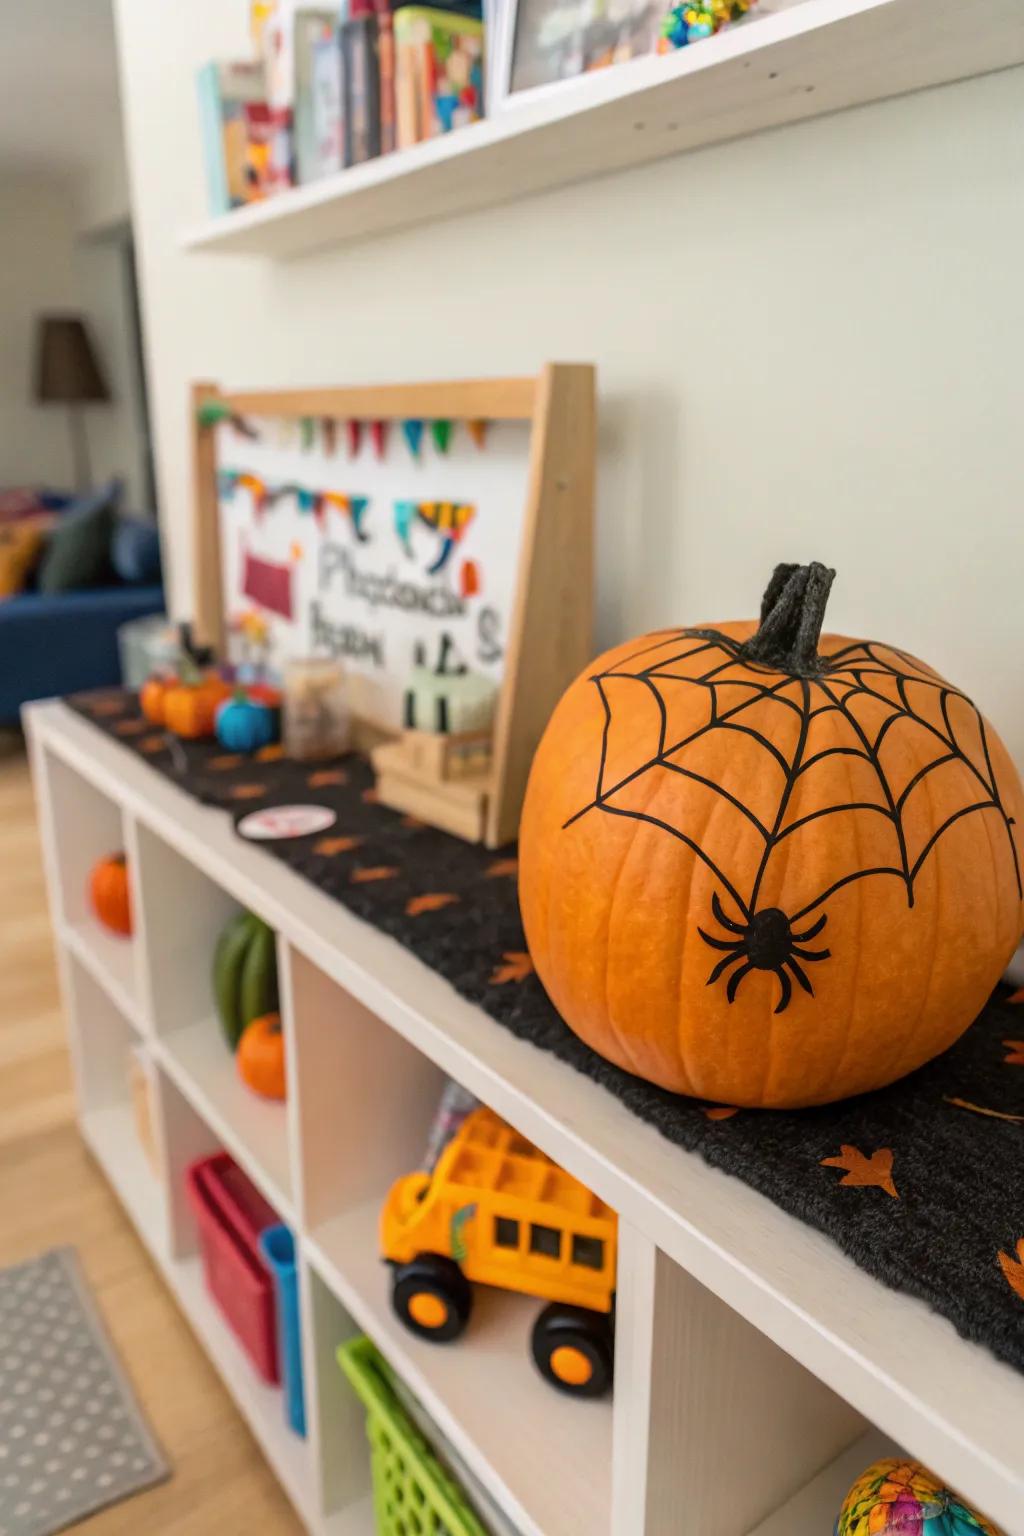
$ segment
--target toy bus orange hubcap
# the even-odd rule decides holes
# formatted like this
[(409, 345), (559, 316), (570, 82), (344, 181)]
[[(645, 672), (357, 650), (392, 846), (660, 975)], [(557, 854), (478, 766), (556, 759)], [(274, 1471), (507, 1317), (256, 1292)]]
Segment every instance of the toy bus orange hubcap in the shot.
[(550, 1356), (550, 1366), (553, 1373), (561, 1382), (571, 1386), (584, 1386), (590, 1381), (593, 1374), (593, 1366), (587, 1355), (577, 1348), (569, 1345), (564, 1345), (555, 1349)]
[(442, 1299), (430, 1292), (425, 1291), (413, 1295), (408, 1301), (408, 1311), (413, 1320), (422, 1328), (435, 1329), (442, 1327), (448, 1318), (448, 1307)]

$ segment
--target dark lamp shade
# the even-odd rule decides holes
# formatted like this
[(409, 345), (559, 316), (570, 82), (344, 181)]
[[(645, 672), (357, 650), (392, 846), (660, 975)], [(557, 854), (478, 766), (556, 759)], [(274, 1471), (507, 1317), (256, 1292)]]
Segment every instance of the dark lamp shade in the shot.
[(101, 370), (84, 319), (74, 316), (44, 316), (38, 318), (36, 324), (36, 352), (35, 397), (40, 402), (84, 403), (110, 400), (109, 390)]

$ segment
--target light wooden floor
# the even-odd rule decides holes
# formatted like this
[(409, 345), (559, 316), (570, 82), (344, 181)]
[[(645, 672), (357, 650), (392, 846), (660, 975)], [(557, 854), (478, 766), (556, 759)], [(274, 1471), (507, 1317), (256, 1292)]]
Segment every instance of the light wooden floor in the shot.
[(292, 1536), (303, 1529), (106, 1184), (77, 1135), (27, 763), (21, 752), (0, 759), (0, 970), (3, 1004), (0, 1014), (0, 1266), (18, 1262), (59, 1244), (74, 1244), (116, 1346), (174, 1473), (169, 1482), (76, 1526), (89, 1536)]

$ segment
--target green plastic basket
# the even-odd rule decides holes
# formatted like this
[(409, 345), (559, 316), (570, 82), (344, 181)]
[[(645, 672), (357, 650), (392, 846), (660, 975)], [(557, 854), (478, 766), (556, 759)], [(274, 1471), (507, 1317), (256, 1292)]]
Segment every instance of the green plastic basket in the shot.
[(337, 1353), (339, 1363), (367, 1410), (367, 1433), (370, 1443), (377, 1536), (488, 1536), (468, 1504), (459, 1486), (449, 1476), (400, 1403), (392, 1386), (390, 1369), (368, 1338), (359, 1335), (341, 1346)]

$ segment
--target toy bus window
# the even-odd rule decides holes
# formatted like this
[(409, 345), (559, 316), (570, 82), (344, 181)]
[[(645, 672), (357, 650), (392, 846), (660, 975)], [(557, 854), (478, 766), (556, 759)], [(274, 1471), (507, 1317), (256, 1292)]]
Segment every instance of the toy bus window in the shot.
[(496, 1217), (494, 1225), (494, 1242), (497, 1247), (509, 1249), (517, 1249), (519, 1244), (519, 1221), (501, 1217)]
[(557, 1229), (535, 1224), (530, 1226), (530, 1251), (535, 1254), (556, 1258), (560, 1257), (561, 1235)]
[(572, 1239), (572, 1260), (573, 1264), (599, 1271), (603, 1270), (604, 1262), (604, 1242), (600, 1239), (584, 1236), (574, 1235)]

